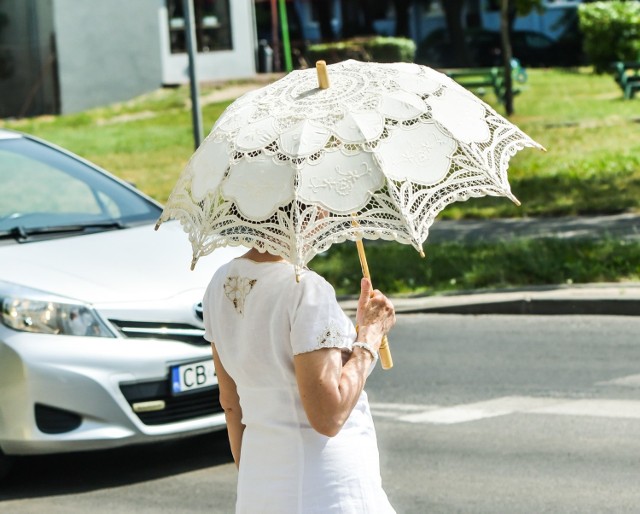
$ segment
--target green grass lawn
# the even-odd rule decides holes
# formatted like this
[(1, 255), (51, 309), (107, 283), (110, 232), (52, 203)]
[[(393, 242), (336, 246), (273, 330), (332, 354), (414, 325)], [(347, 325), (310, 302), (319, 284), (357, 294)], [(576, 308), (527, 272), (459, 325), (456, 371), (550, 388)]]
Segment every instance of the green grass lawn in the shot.
[[(502, 198), (475, 199), (448, 207), (441, 216), (449, 218), (547, 216), (640, 211), (640, 98), (624, 100), (620, 90), (610, 76), (593, 74), (587, 70), (529, 70), (529, 79), (516, 99), (516, 114), (511, 118), (517, 125), (547, 148), (548, 152), (526, 149), (513, 158), (509, 174), (513, 192), (522, 202), (521, 208)], [(192, 152), (191, 117), (188, 87), (162, 89), (128, 102), (72, 115), (2, 122), (4, 126), (37, 135), (70, 149), (129, 181), (161, 202), (166, 200), (179, 174)], [(206, 104), (203, 109), (205, 131), (210, 128), (228, 103)], [(491, 93), (484, 98), (501, 111)], [(204, 98), (213, 90), (204, 86), (201, 91)]]
[(517, 207), (502, 199), (488, 198), (449, 207), (443, 214), (447, 217), (503, 217), (575, 215), (593, 213), (612, 213), (640, 210), (640, 98), (625, 101), (621, 91), (609, 75), (593, 75), (589, 70), (529, 70), (529, 79), (515, 100), (516, 114), (510, 119), (547, 149), (547, 153), (526, 149), (513, 158), (509, 173), (512, 190), (522, 203), (522, 207)]
[[(529, 70), (529, 78), (516, 100), (516, 113), (511, 120), (548, 149), (547, 153), (527, 148), (511, 160), (510, 177), (513, 192), (522, 201), (522, 208), (503, 198), (480, 198), (449, 206), (441, 215), (448, 218), (550, 216), (640, 211), (640, 98), (625, 101), (620, 90), (610, 76), (593, 74), (586, 70)], [(613, 240), (591, 241), (524, 240), (499, 243), (468, 245), (426, 243), (427, 259), (422, 261), (411, 247), (389, 244), (369, 244), (370, 263), (376, 286), (390, 293), (407, 292), (424, 292), (546, 284), (590, 282), (640, 279), (640, 243), (627, 243)], [(175, 89), (162, 89), (128, 102), (72, 115), (0, 122), (4, 126), (36, 135), (67, 148), (131, 182), (159, 201), (165, 201), (193, 150), (189, 89), (182, 87)], [(340, 293), (357, 293), (360, 271), (353, 245), (342, 244), (313, 260), (312, 266), (330, 280)], [(203, 109), (204, 125), (209, 129), (229, 103), (205, 103)], [(205, 100), (213, 88), (204, 86), (200, 91)], [(484, 98), (502, 112), (492, 94)]]

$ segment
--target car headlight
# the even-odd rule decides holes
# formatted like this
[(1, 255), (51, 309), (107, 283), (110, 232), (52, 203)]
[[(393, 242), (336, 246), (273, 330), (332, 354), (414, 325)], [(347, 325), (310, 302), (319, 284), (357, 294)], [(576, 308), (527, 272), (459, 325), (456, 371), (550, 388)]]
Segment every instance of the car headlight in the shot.
[[(0, 292), (1, 321), (9, 328), (20, 331), (58, 335), (86, 336), (99, 337), (115, 337), (113, 333), (109, 330), (90, 306), (82, 303), (76, 303), (42, 292), (14, 285), (9, 291)], [(0, 283), (1, 286), (8, 283)]]

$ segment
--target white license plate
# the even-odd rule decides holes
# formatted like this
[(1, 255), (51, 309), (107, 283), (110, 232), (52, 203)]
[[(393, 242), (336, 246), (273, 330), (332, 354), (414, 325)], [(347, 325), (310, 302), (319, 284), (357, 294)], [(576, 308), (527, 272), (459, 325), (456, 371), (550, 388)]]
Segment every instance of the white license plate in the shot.
[(219, 383), (215, 374), (214, 365), (211, 359), (202, 361), (171, 367), (171, 385), (173, 394), (177, 394), (202, 388), (212, 386)]

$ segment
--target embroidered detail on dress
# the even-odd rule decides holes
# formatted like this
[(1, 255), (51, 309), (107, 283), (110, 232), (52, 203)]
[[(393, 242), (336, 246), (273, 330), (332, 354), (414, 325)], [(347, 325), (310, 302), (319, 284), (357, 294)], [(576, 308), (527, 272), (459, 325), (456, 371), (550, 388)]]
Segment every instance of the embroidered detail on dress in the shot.
[(327, 348), (338, 348), (345, 352), (351, 352), (352, 350), (353, 336), (348, 333), (343, 332), (344, 328), (342, 324), (332, 321), (327, 326), (317, 337), (315, 345), (305, 348), (300, 351), (294, 352), (294, 355), (303, 354)]
[(316, 346), (308, 351), (312, 351), (325, 348), (339, 348), (351, 351), (351, 345), (348, 334), (343, 332), (340, 325), (336, 322), (332, 321), (327, 326), (318, 336), (316, 342)]
[(226, 296), (233, 303), (235, 310), (243, 316), (245, 299), (257, 281), (257, 279), (250, 279), (245, 277), (233, 276), (229, 276), (224, 285), (224, 291)]
[(347, 336), (340, 330), (340, 326), (335, 322), (330, 322), (324, 331), (319, 335), (317, 339), (317, 343), (319, 347), (325, 346), (332, 347), (338, 346), (343, 344)]

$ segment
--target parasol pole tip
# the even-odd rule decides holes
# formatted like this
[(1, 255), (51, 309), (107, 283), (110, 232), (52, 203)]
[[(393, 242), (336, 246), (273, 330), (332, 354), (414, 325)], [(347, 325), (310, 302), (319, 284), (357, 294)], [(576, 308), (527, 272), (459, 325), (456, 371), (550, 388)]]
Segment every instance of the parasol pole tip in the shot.
[(326, 63), (323, 59), (316, 62), (316, 68), (318, 80), (319, 88), (322, 89), (328, 89), (330, 85), (328, 73)]
[(508, 192), (510, 193), (506, 196), (518, 207), (522, 206), (521, 205), (521, 203), (512, 193)]
[(424, 250), (421, 248), (419, 251), (419, 253), (420, 257), (424, 259), (426, 256)]
[(156, 222), (154, 229), (156, 231), (158, 230), (162, 222), (160, 219)]
[(379, 349), (379, 354), (382, 367), (385, 370), (390, 370), (393, 366), (393, 361), (388, 345), (388, 340), (386, 334), (383, 338), (381, 345)]

